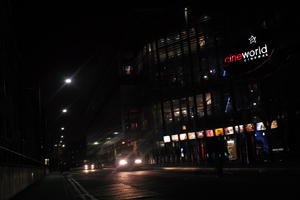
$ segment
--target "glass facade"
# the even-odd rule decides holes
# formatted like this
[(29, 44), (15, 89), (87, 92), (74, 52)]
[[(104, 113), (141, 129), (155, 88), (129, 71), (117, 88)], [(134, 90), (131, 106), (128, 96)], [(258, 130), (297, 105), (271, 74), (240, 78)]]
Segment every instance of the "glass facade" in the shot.
[[(179, 31), (164, 35), (147, 42), (142, 50), (143, 57), (137, 65), (141, 66), (144, 80), (147, 84), (145, 98), (151, 99), (149, 105), (153, 113), (154, 128), (153, 133), (156, 146), (148, 153), (154, 163), (162, 164), (171, 163), (181, 163), (206, 164), (215, 161), (221, 152), (227, 162), (238, 162), (248, 164), (255, 162), (269, 162), (272, 155), (276, 152), (287, 150), (283, 128), (282, 111), (274, 106), (279, 104), (273, 103), (269, 104), (271, 98), (274, 103), (275, 94), (269, 93), (271, 88), (265, 80), (257, 78), (257, 74), (250, 72), (243, 76), (236, 75), (226, 67), (224, 60), (225, 54), (227, 57), (228, 38), (223, 27), (204, 28), (200, 25), (186, 27)], [(276, 119), (276, 128), (272, 129), (271, 123)], [(253, 64), (252, 68), (254, 72), (257, 66)]]

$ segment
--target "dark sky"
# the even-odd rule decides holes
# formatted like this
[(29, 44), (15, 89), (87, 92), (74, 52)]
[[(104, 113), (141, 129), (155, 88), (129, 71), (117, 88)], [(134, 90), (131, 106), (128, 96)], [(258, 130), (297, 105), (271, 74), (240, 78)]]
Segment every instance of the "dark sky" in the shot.
[[(40, 80), (41, 84), (42, 97), (47, 114), (48, 125), (51, 131), (56, 132), (61, 126), (70, 127), (74, 124), (81, 123), (81, 115), (88, 105), (91, 95), (95, 90), (96, 85), (99, 84), (99, 78), (107, 68), (114, 58), (116, 53), (120, 51), (125, 51), (130, 48), (137, 45), (146, 38), (150, 37), (156, 32), (160, 32), (166, 24), (178, 23), (178, 18), (181, 17), (178, 10), (183, 1), (164, 2), (151, 2), (151, 5), (141, 1), (140, 4), (132, 3), (126, 1), (120, 4), (118, 1), (103, 4), (101, 0), (97, 3), (92, 3), (88, 1), (51, 1), (47, 0), (39, 1), (30, 1), (12, 0), (12, 25), (18, 45), (24, 68), (28, 69), (29, 79), (33, 79)], [(64, 86), (63, 79), (71, 75), (75, 81), (71, 86)], [(68, 115), (62, 116), (59, 111), (65, 106), (71, 110)], [(110, 78), (117, 79), (115, 76)]]
[[(42, 95), (49, 119), (49, 125), (54, 132), (61, 126), (71, 126), (80, 123), (82, 112), (88, 105), (91, 95), (95, 90), (100, 78), (114, 59), (117, 52), (126, 50), (138, 45), (142, 41), (162, 31), (167, 27), (171, 27), (184, 21), (182, 7), (190, 0), (164, 1), (142, 1), (138, 2), (125, 1), (121, 3), (117, 1), (89, 1), (85, 0), (77, 1), (33, 0), (29, 1), (21, 0), (11, 0), (12, 8), (12, 27), (15, 33), (14, 37), (18, 40), (18, 45), (24, 68), (28, 69), (29, 79), (41, 80)], [(75, 79), (73, 84), (69, 86), (63, 86), (63, 79), (71, 75)], [(60, 116), (60, 110), (65, 106), (70, 107), (70, 113), (65, 117)], [(224, 8), (216, 6), (213, 10), (227, 12)], [(196, 15), (202, 15), (201, 11), (197, 11)], [(200, 10), (202, 6), (195, 6)], [(248, 8), (243, 8), (251, 13)], [(117, 79), (115, 76), (110, 78)]]

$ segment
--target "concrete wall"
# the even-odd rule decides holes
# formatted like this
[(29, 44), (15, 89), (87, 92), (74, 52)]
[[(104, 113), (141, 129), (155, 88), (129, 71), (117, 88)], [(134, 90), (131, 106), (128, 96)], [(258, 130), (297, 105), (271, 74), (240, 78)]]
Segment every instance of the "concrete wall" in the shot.
[(0, 166), (0, 200), (7, 200), (12, 197), (16, 194), (24, 189), (28, 186), (44, 177), (48, 172), (49, 171), (44, 168), (36, 168), (30, 167), (26, 168), (24, 167), (4, 166)]

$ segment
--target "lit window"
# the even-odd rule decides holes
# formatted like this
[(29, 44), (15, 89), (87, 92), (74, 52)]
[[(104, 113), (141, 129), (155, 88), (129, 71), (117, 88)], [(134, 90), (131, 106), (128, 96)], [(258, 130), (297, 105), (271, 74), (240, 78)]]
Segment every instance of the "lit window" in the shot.
[(199, 38), (199, 42), (200, 48), (203, 48), (205, 45), (205, 36), (200, 36)]
[(124, 69), (126, 75), (128, 75), (132, 74), (133, 69), (132, 66), (128, 65), (129, 66), (125, 66)]

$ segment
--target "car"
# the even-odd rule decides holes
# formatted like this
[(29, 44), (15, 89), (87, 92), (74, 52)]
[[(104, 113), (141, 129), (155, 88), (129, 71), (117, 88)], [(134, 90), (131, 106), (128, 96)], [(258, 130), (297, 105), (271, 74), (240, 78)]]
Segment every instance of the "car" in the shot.
[(138, 169), (142, 167), (143, 166), (143, 162), (142, 158), (133, 156), (123, 156), (125, 157), (121, 157), (116, 160), (116, 168), (119, 169)]
[(94, 163), (88, 163), (84, 164), (84, 170), (94, 170), (96, 167)]

